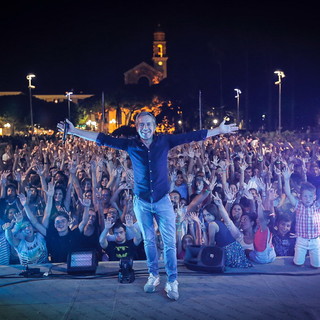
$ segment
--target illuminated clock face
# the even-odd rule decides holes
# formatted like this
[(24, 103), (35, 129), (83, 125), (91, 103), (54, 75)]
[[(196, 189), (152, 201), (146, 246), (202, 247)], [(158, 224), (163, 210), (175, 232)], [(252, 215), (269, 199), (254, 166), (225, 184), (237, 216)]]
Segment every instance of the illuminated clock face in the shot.
[(159, 65), (161, 66), (163, 63), (162, 61), (159, 61), (158, 64)]

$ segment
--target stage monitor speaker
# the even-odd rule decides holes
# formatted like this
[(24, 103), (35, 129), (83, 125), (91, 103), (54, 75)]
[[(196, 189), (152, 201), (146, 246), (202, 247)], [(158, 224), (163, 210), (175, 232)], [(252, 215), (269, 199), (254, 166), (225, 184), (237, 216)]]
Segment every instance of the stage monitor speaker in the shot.
[(195, 271), (199, 271), (211, 273), (223, 273), (225, 269), (225, 254), (224, 249), (214, 246), (204, 246), (190, 245), (192, 246), (187, 246), (186, 251), (184, 262), (185, 266), (189, 269)]
[(98, 264), (97, 255), (95, 250), (84, 250), (82, 251), (78, 251), (72, 252), (68, 255), (67, 264), (67, 273), (70, 274), (95, 274)]

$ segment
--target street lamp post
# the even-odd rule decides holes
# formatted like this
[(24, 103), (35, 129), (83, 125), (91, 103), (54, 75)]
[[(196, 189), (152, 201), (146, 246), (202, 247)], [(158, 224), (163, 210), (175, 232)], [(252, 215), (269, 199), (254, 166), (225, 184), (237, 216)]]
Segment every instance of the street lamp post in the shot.
[(279, 92), (278, 103), (279, 121), (279, 125), (278, 129), (280, 135), (281, 133), (281, 128), (282, 130), (281, 121), (281, 103), (282, 85), (282, 78), (286, 77), (285, 76), (284, 72), (279, 70), (278, 70), (274, 72), (278, 77), (278, 81), (275, 82), (275, 84), (279, 86)]
[(68, 105), (68, 119), (71, 120), (70, 104), (71, 100), (72, 102), (71, 95), (74, 93), (72, 92), (66, 92), (66, 94)]
[(235, 97), (237, 101), (237, 123), (239, 126), (240, 118), (240, 98), (241, 90), (236, 88), (237, 89), (233, 89), (236, 91), (236, 95)]
[(35, 87), (31, 82), (32, 82), (32, 78), (36, 77), (35, 76), (34, 74), (28, 74), (26, 77), (26, 78), (28, 81), (29, 94), (30, 112), (31, 128), (31, 132), (33, 135), (34, 129), (33, 116), (32, 99), (32, 89), (36, 88)]

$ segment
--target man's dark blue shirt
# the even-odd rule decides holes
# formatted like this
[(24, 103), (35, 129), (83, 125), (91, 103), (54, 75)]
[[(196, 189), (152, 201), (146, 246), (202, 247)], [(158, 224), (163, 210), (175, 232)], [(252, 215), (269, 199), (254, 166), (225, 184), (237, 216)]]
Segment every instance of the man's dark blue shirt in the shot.
[(170, 186), (168, 176), (168, 154), (169, 150), (178, 145), (195, 141), (204, 140), (207, 136), (207, 130), (200, 130), (187, 133), (174, 135), (154, 135), (153, 140), (149, 148), (146, 147), (140, 138), (131, 139), (121, 138), (115, 138), (100, 132), (96, 141), (98, 145), (102, 145), (128, 152), (132, 162), (134, 177), (134, 194), (145, 201), (150, 202), (157, 202), (166, 195), (169, 191)]

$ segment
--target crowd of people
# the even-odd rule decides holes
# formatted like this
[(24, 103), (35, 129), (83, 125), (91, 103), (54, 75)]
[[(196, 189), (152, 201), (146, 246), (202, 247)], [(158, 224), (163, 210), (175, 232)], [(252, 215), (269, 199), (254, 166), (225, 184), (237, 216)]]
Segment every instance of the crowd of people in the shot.
[[(292, 141), (279, 137), (269, 140), (265, 136), (236, 134), (211, 137), (199, 142), (186, 143), (170, 149), (168, 160), (170, 191), (169, 195), (176, 215), (176, 247), (178, 259), (184, 259), (189, 245), (222, 247), (225, 252), (225, 266), (232, 268), (236, 267), (249, 268), (255, 263), (272, 263), (277, 256), (291, 256), (295, 265), (303, 265), (308, 253), (312, 267), (320, 267), (320, 213), (318, 203), (320, 192), (320, 141), (295, 137)], [(60, 139), (41, 139), (19, 146), (8, 143), (1, 156), (0, 243), (0, 264), (33, 264), (66, 262), (69, 252), (86, 249), (95, 250), (99, 261), (112, 261), (130, 257), (137, 260), (146, 260), (144, 241), (136, 217), (133, 201), (133, 189), (134, 177), (132, 164), (127, 152), (98, 145), (94, 142), (71, 136), (64, 142)], [(163, 243), (158, 223), (154, 219), (158, 256), (163, 259)]]

